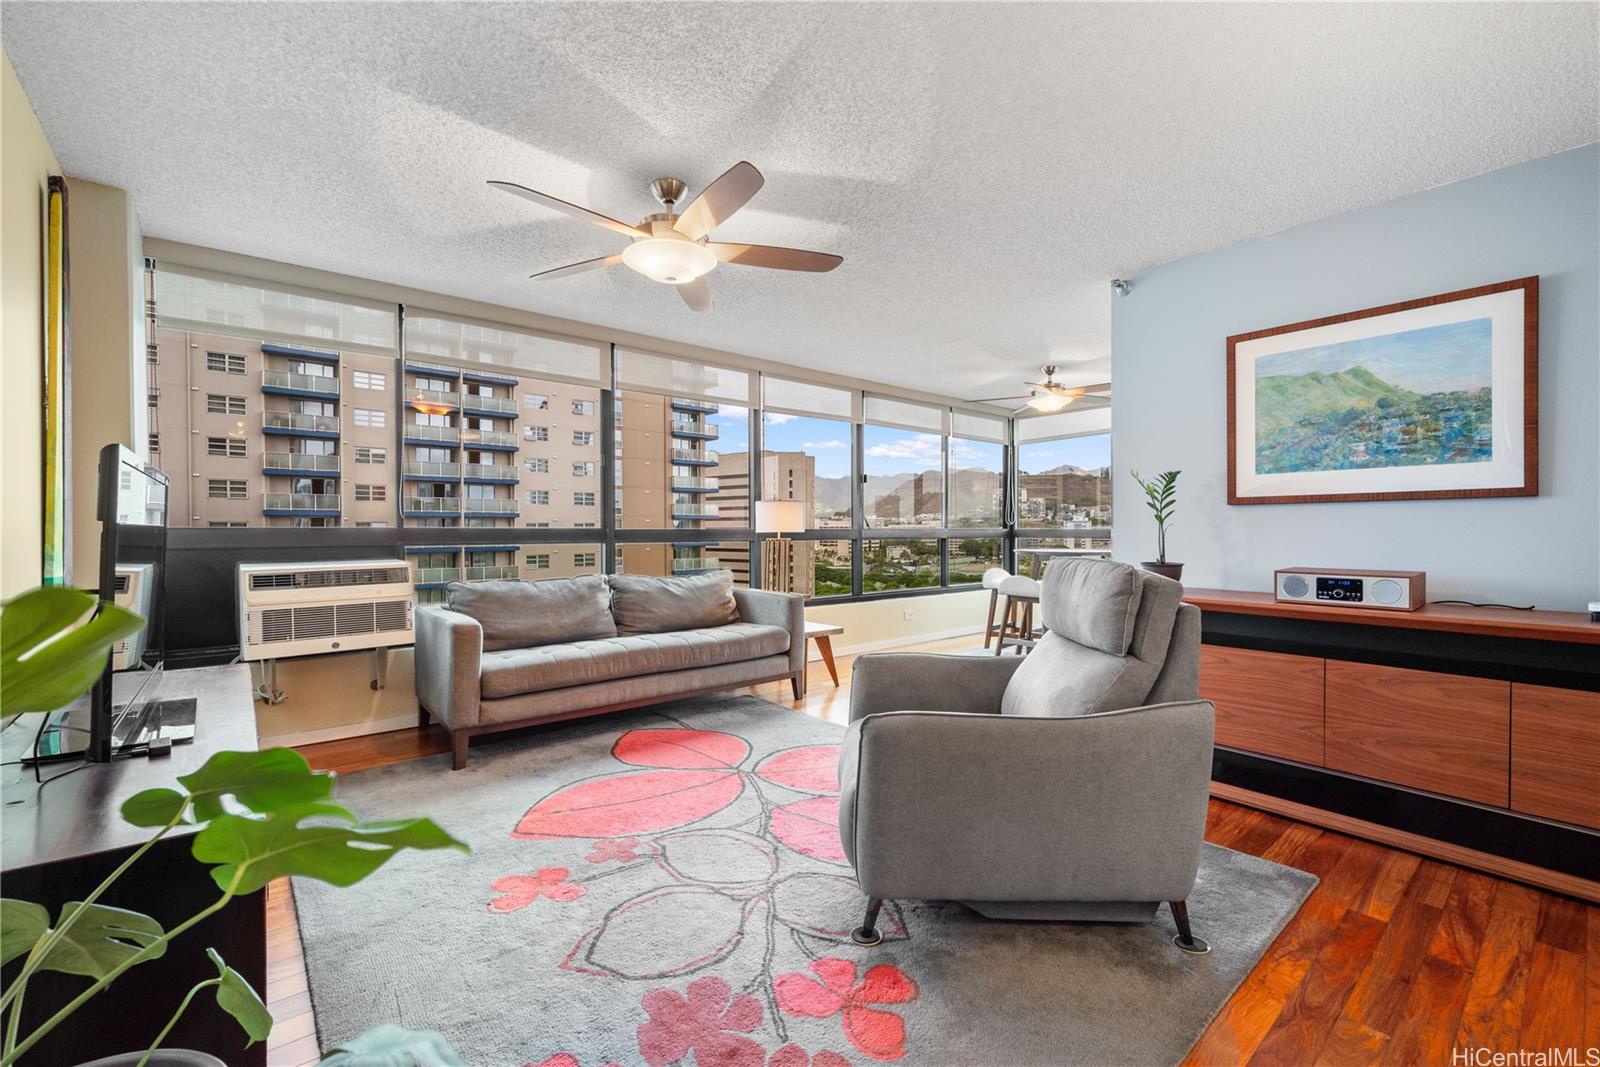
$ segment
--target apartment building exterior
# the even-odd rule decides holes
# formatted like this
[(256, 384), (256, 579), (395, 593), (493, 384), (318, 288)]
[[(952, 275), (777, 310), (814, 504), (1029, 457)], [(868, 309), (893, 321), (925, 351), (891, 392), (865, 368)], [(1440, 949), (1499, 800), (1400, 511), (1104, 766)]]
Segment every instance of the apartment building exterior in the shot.
[[(802, 452), (763, 450), (761, 458), (761, 484), (759, 493), (749, 494), (750, 477), (748, 453), (726, 453), (721, 456), (717, 470), (719, 486), (709, 499), (720, 510), (708, 526), (750, 527), (749, 500), (800, 500), (808, 517), (815, 514), (815, 457)], [(791, 550), (790, 590), (810, 596), (815, 590), (815, 564), (818, 553), (835, 543), (797, 539)], [(715, 565), (734, 571), (737, 584), (748, 584), (750, 573), (750, 551), (743, 543), (715, 548)]]

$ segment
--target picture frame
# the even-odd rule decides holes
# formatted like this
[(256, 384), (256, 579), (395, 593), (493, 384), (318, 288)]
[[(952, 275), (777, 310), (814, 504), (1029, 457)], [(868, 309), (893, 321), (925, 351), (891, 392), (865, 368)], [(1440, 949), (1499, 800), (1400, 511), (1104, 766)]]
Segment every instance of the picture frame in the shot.
[(1531, 276), (1227, 337), (1226, 367), (1228, 504), (1235, 505), (1529, 496), (1538, 495), (1538, 276)]

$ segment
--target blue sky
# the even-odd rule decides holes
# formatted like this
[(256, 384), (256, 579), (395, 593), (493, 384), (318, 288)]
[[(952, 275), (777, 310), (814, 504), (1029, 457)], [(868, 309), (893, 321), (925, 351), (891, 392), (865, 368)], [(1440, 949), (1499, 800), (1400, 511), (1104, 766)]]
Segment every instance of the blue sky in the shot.
[(1488, 317), (1279, 353), (1256, 361), (1256, 377), (1305, 374), (1312, 372), (1333, 373), (1361, 365), (1389, 383), (1421, 394), (1490, 387), (1492, 366), (1491, 321)]
[(1019, 454), (1019, 465), (1023, 473), (1037, 473), (1067, 464), (1091, 470), (1110, 466), (1110, 434), (1095, 434), (1088, 436), (1022, 445)]
[(815, 473), (821, 477), (849, 476), (850, 472), (850, 426), (848, 422), (769, 412), (764, 415), (764, 448), (774, 451), (802, 451), (816, 456)]

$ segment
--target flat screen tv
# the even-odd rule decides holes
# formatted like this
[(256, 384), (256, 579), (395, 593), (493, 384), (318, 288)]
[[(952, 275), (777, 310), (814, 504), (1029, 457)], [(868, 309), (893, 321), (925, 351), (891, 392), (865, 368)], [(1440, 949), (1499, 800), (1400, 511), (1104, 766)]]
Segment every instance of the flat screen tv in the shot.
[(113, 648), (103, 673), (88, 695), (51, 716), (42, 726), (29, 761), (42, 763), (73, 759), (102, 762), (147, 748), (152, 740), (163, 738), (178, 743), (193, 738), (193, 702), (160, 700), (163, 676), (162, 644), (169, 485), (165, 475), (119, 444), (111, 444), (100, 452), (98, 511), (102, 529), (97, 590), (101, 600), (115, 602), (145, 617), (145, 627)]

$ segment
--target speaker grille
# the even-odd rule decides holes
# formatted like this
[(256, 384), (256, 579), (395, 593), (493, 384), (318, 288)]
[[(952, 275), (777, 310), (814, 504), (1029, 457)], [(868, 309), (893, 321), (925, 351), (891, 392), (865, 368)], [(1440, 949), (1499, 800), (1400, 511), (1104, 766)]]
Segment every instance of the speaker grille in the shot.
[(1288, 597), (1297, 599), (1305, 596), (1309, 590), (1309, 584), (1303, 576), (1290, 574), (1282, 579), (1281, 588), (1284, 595)]
[(1403, 594), (1403, 588), (1401, 584), (1391, 579), (1379, 579), (1372, 584), (1371, 593), (1374, 600), (1381, 604), (1390, 605), (1398, 603), (1401, 599)]

